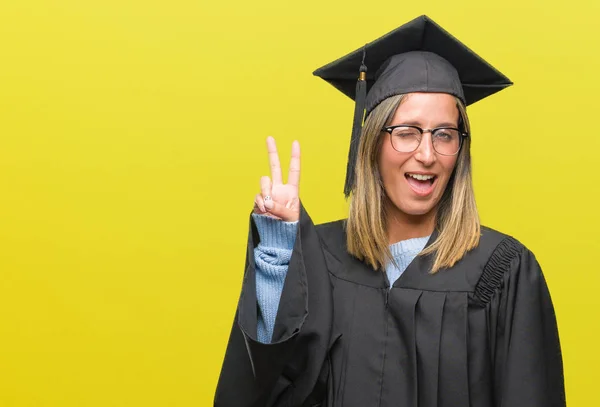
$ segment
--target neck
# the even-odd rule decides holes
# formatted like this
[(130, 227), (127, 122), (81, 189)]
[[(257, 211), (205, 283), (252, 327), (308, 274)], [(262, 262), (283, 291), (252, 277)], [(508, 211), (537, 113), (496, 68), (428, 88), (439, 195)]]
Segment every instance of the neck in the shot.
[(435, 226), (436, 211), (434, 209), (428, 213), (421, 215), (410, 215), (402, 212), (388, 200), (387, 205), (387, 228), (389, 244), (404, 240), (428, 236), (433, 233)]

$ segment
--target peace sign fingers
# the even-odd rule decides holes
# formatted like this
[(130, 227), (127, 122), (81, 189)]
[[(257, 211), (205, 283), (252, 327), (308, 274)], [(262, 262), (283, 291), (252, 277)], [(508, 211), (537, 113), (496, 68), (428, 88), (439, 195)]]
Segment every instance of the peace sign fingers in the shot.
[(287, 184), (283, 184), (281, 167), (275, 141), (273, 137), (267, 137), (267, 147), (271, 171), (271, 178), (265, 176), (261, 178), (261, 193), (256, 196), (254, 212), (277, 218), (286, 221), (298, 221), (300, 212), (300, 203), (298, 193), (298, 187), (300, 179), (300, 144), (296, 141), (293, 142), (288, 180)]

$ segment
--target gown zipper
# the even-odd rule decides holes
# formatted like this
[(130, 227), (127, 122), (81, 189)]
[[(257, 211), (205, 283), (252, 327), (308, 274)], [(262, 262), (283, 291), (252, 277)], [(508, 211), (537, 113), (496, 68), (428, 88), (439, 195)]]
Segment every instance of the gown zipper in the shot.
[(385, 307), (387, 311), (389, 301), (389, 297), (391, 289), (391, 288), (387, 274), (387, 272), (385, 271), (383, 271), (383, 276), (385, 287)]
[(386, 272), (384, 272), (385, 292), (385, 336), (383, 348), (383, 357), (381, 369), (380, 381), (379, 398), (377, 406), (381, 407), (382, 403), (385, 371), (386, 365), (386, 361), (388, 341), (390, 317), (389, 304), (389, 299), (391, 288)]

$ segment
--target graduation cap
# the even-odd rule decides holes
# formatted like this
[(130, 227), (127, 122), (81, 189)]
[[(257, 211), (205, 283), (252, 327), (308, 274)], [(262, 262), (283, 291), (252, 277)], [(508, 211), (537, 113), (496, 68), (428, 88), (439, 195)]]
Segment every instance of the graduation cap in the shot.
[(379, 103), (390, 96), (415, 92), (426, 92), (447, 93), (459, 98), (467, 106), (512, 85), (511, 81), (501, 73), (428, 17), (424, 15), (409, 22), (337, 60), (317, 69), (313, 74), (322, 78), (356, 102), (344, 192), (347, 198), (354, 184), (354, 170), (363, 120)]

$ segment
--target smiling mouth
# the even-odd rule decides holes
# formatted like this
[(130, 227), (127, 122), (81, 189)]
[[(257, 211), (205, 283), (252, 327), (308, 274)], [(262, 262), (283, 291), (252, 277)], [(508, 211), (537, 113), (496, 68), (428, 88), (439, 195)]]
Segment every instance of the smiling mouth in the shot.
[(410, 185), (414, 192), (422, 196), (429, 195), (433, 190), (433, 186), (438, 176), (432, 175), (414, 174), (410, 173), (406, 173), (405, 176), (409, 185)]

